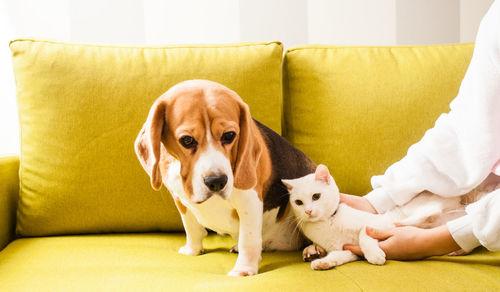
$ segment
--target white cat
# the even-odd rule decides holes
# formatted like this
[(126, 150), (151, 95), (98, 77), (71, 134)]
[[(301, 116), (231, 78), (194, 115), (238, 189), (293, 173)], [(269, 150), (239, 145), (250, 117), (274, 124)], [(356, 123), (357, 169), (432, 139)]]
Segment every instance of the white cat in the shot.
[[(316, 270), (329, 269), (358, 259), (358, 256), (350, 251), (342, 249), (345, 244), (359, 245), (367, 261), (373, 264), (380, 265), (385, 264), (385, 253), (380, 248), (377, 241), (366, 234), (366, 225), (376, 228), (386, 228), (393, 227), (395, 222), (404, 225), (411, 225), (426, 228), (431, 228), (442, 224), (465, 214), (465, 201), (469, 203), (477, 200), (482, 193), (470, 193), (460, 197), (444, 198), (429, 192), (423, 192), (402, 207), (397, 207), (383, 214), (373, 214), (352, 208), (345, 204), (339, 204), (339, 190), (334, 180), (330, 175), (327, 166), (319, 165), (314, 173), (300, 178), (290, 180), (282, 179), (290, 194), (290, 203), (297, 219), (299, 228), (315, 244), (325, 249), (327, 253), (325, 257), (311, 261), (311, 267)], [(308, 248), (316, 248), (312, 246)]]

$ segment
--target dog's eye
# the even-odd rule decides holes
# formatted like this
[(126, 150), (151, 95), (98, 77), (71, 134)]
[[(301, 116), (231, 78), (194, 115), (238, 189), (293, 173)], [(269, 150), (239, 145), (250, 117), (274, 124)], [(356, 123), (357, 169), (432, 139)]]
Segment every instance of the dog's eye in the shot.
[(301, 206), (299, 205), (303, 205), (303, 202), (300, 200), (295, 200), (295, 204)]
[(236, 136), (236, 133), (233, 131), (229, 131), (231, 132), (227, 132), (222, 135), (221, 140), (222, 144), (229, 144), (233, 141)]
[(195, 147), (197, 144), (196, 140), (193, 137), (189, 136), (185, 135), (187, 136), (182, 136), (179, 140), (179, 141), (183, 147), (187, 148), (187, 149)]
[(314, 194), (313, 194), (312, 198), (314, 201), (319, 199), (321, 195), (320, 193), (316, 193)]

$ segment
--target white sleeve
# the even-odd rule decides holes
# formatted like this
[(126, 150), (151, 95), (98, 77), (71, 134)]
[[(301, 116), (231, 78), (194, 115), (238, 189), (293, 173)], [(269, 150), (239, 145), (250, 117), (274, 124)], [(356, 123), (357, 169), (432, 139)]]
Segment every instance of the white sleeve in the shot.
[(454, 239), (457, 243), (464, 251), (468, 252), (481, 244), (491, 251), (500, 251), (500, 189), (499, 189), (487, 195), (477, 202), (466, 207), (467, 215), (449, 222), (447, 224), (448, 229)]
[(457, 196), (468, 192), (481, 183), (491, 171), (494, 164), (500, 157), (500, 1), (495, 1), (481, 22), (473, 55), (457, 96), (450, 105), (450, 112), (439, 117), (432, 129), (428, 130), (420, 141), (410, 147), (406, 156), (388, 168), (384, 175), (371, 177), (373, 190), (366, 197), (380, 214), (397, 205), (403, 205), (419, 193), (425, 190), (444, 196)]
[(446, 223), (448, 230), (457, 244), (459, 245), (461, 249), (468, 253), (481, 244), (475, 235), (474, 235), (472, 227), (472, 218), (469, 214), (464, 216), (456, 219)]

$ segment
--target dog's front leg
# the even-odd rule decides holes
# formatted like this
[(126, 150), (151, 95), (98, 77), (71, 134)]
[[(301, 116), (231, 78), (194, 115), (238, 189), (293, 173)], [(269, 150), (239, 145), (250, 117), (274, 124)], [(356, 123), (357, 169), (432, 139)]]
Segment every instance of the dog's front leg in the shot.
[(250, 276), (258, 273), (258, 266), (261, 258), (262, 244), (262, 227), (263, 203), (259, 198), (257, 192), (253, 190), (234, 190), (230, 199), (238, 214), (239, 218), (238, 255), (236, 263), (233, 269), (227, 274), (230, 276)]
[(206, 237), (207, 233), (206, 229), (200, 224), (192, 212), (183, 205), (182, 204), (179, 199), (174, 197), (175, 202), (181, 217), (186, 234), (186, 244), (180, 248), (178, 252), (182, 254), (189, 255), (198, 255), (202, 252), (203, 248), (202, 242), (204, 237)]

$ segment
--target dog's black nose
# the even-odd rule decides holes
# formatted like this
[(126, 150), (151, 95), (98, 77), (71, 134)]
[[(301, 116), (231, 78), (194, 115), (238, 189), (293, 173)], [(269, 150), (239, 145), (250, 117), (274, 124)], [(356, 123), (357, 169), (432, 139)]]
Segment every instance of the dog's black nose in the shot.
[(208, 187), (210, 191), (215, 192), (217, 192), (221, 190), (225, 187), (226, 184), (228, 179), (226, 175), (222, 175), (218, 176), (208, 176), (204, 178), (204, 182), (207, 187)]

